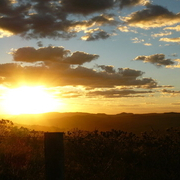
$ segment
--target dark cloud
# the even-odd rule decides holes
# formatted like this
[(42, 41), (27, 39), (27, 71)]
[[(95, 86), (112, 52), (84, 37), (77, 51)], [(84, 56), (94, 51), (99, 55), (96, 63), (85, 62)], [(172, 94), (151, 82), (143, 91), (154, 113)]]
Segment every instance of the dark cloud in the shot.
[(121, 9), (125, 7), (130, 7), (140, 5), (144, 5), (148, 3), (150, 1), (146, 0), (97, 0), (85, 0), (87, 1), (81, 0), (62, 0), (62, 6), (64, 11), (67, 12), (73, 13), (82, 14), (86, 15), (92, 13), (102, 11), (109, 9), (111, 9), (114, 7), (120, 6)]
[(180, 13), (174, 14), (164, 7), (157, 5), (148, 4), (146, 9), (140, 10), (142, 11), (137, 11), (131, 14), (127, 17), (121, 18), (124, 22), (131, 26), (138, 27), (146, 29), (150, 28), (161, 27), (163, 26), (176, 24), (180, 22)]
[(86, 15), (92, 13), (101, 11), (112, 8), (114, 5), (114, 0), (85, 0), (87, 1), (81, 0), (62, 0), (61, 2), (63, 11), (71, 13), (83, 14)]
[(143, 75), (145, 73), (141, 71), (128, 68), (118, 68), (119, 74), (123, 74), (123, 76), (132, 77), (138, 77)]
[[(134, 94), (150, 94), (154, 92), (152, 91), (142, 91), (128, 90), (124, 90), (113, 89), (109, 90), (95, 91), (90, 91), (90, 92), (86, 94), (89, 96), (101, 96), (105, 98), (114, 98), (129, 97), (134, 97)], [(144, 96), (139, 96), (142, 97)], [(137, 97), (136, 95), (135, 97)]]
[(0, 23), (0, 28), (4, 30), (4, 31), (8, 31), (14, 34), (18, 34), (26, 38), (42, 38), (46, 37), (57, 38), (67, 38), (67, 39), (75, 36), (76, 35), (72, 32), (67, 31), (71, 25), (72, 21), (67, 20), (67, 15), (64, 11), (63, 13), (61, 5), (58, 1), (54, 0), (50, 1), (27, 0), (17, 0), (17, 2), (13, 3), (12, 2), (8, 0), (7, 2), (3, 0), (4, 1), (1, 1), (2, 6), (0, 6), (0, 16), (1, 14)]
[(148, 56), (142, 55), (143, 56), (138, 56), (133, 60), (139, 60), (145, 62), (145, 63), (148, 62), (152, 64), (155, 64), (157, 66), (165, 66), (174, 65), (175, 63), (173, 60), (169, 59), (165, 59), (165, 55), (163, 54), (155, 54), (153, 55)]
[(180, 94), (180, 91), (171, 90), (163, 89), (160, 91), (164, 94), (172, 94), (170, 95)]
[(118, 22), (114, 20), (114, 15), (112, 14), (101, 14), (101, 15), (93, 17), (90, 21), (92, 21), (92, 23), (95, 23), (100, 26), (108, 24), (109, 25), (116, 25)]
[(86, 35), (81, 37), (82, 40), (91, 41), (93, 41), (101, 39), (106, 39), (110, 37), (110, 36), (112, 36), (103, 30), (98, 28), (96, 29), (92, 29), (85, 31), (86, 33)]
[(114, 66), (108, 65), (109, 66), (103, 65), (97, 65), (97, 68), (101, 68), (103, 70), (108, 73), (115, 73), (115, 71)]
[[(41, 81), (54, 86), (75, 85), (80, 85), (88, 87), (103, 87), (126, 86), (136, 86), (144, 88), (157, 88), (157, 82), (151, 78), (143, 78), (142, 75), (145, 74), (141, 71), (128, 68), (119, 68), (116, 70), (113, 66), (97, 65), (96, 66), (97, 69), (91, 69), (80, 66), (75, 68), (69, 66), (72, 64), (80, 65), (86, 62), (90, 62), (98, 58), (99, 56), (94, 54), (90, 54), (79, 51), (72, 53), (68, 50), (66, 50), (62, 47), (56, 47), (50, 46), (37, 49), (30, 47), (26, 47), (15, 50), (12, 53), (14, 61), (23, 62), (45, 62), (40, 64), (40, 63), (33, 66), (18, 66), (19, 70), (24, 78), (28, 81), (32, 81), (33, 75), (35, 75), (36, 79), (34, 79), (36, 82), (37, 77), (41, 77)], [(0, 75), (6, 79), (6, 75), (1, 75)], [(11, 64), (12, 67), (16, 67), (16, 65)], [(8, 68), (10, 65), (7, 65), (7, 70)], [(12, 78), (16, 78), (16, 74), (15, 76)]]
[(1, 0), (0, 3), (0, 14), (8, 16), (14, 16), (27, 15), (27, 11), (30, 10), (31, 6), (31, 5), (27, 0), (25, 4), (23, 1), (19, 0), (13, 2), (12, 0)]
[(144, 5), (150, 2), (147, 0), (119, 0), (120, 2), (120, 8), (127, 7), (129, 7), (139, 5)]
[(77, 51), (75, 52), (71, 55), (72, 56), (66, 58), (66, 59), (63, 60), (64, 63), (72, 64), (76, 64), (81, 65), (87, 62), (90, 62), (98, 58), (99, 57), (98, 55), (90, 54), (78, 51)]
[(151, 78), (142, 78), (137, 74), (144, 74), (132, 69), (122, 69), (119, 71), (112, 73), (108, 73), (104, 71), (98, 71), (91, 69), (79, 66), (75, 68), (69, 67), (71, 66), (62, 67), (62, 63), (53, 63), (48, 65), (40, 64), (32, 66), (23, 66), (16, 64), (0, 64), (0, 77), (2, 78), (1, 83), (16, 85), (19, 83), (23, 83), (44, 84), (51, 86), (61, 86), (70, 85), (74, 86), (81, 85), (86, 87), (90, 87), (94, 88), (99, 87), (105, 87), (126, 86), (137, 86), (141, 87), (145, 86), (150, 88), (153, 85), (157, 85), (157, 82)]
[(47, 47), (36, 49), (32, 47), (25, 47), (17, 49), (12, 52), (13, 58), (14, 61), (29, 62), (46, 61), (51, 61), (53, 62), (62, 61), (62, 60), (64, 57), (65, 56), (71, 52), (68, 50), (66, 50), (62, 47), (56, 47), (50, 46), (48, 47)]
[[(109, 25), (113, 26), (119, 24), (114, 18), (112, 14), (106, 14), (105, 10), (109, 10), (115, 7), (122, 6), (120, 7), (133, 6), (140, 4), (143, 4), (144, 0), (134, 0), (136, 1), (128, 0), (116, 0), (118, 1), (110, 0), (64, 0), (60, 1), (56, 0), (18, 0), (14, 1), (8, 0), (0, 0), (0, 28), (5, 32), (9, 32), (15, 35), (20, 35), (23, 37), (28, 39), (33, 38), (52, 38), (56, 39), (61, 38), (68, 39), (76, 36), (77, 32), (84, 30), (88, 27)], [(94, 36), (90, 33), (86, 36), (90, 37), (85, 39), (89, 40), (106, 39), (111, 35), (102, 30), (97, 32)], [(80, 17), (87, 18), (84, 21), (80, 20), (76, 21), (72, 14), (83, 15)], [(95, 17), (85, 16), (94, 13), (104, 13), (100, 15), (96, 15)]]
[(37, 43), (38, 47), (43, 47), (43, 45), (42, 41), (38, 41)]
[(75, 21), (71, 23), (71, 27), (68, 29), (71, 29), (77, 32), (81, 30), (86, 30), (88, 28), (95, 26), (100, 26), (111, 25), (115, 25), (119, 23), (114, 19), (114, 15), (110, 14), (100, 14), (102, 15), (92, 17), (91, 19), (87, 20), (79, 21)]
[(19, 16), (17, 17), (1, 17), (0, 20), (0, 27), (2, 30), (10, 32), (14, 34), (22, 34), (28, 31), (29, 29), (28, 24), (26, 23), (29, 21)]
[(20, 48), (11, 52), (13, 56), (13, 60), (16, 61), (25, 62), (29, 62), (31, 63), (41, 61), (45, 62), (47, 61), (52, 62), (56, 62), (70, 64), (74, 64), (81, 65), (87, 62), (91, 62), (91, 61), (96, 59), (99, 57), (98, 55), (90, 54), (84, 52), (80, 52), (78, 51), (71, 54), (72, 53), (68, 50), (66, 50), (62, 47), (58, 47), (48, 46), (50, 47), (45, 47), (37, 49), (36, 49), (32, 47), (26, 47)]
[[(126, 23), (131, 26), (135, 26), (143, 28), (156, 27), (160, 27), (166, 25), (172, 25), (180, 22), (180, 14), (175, 14), (169, 11), (165, 8), (160, 6), (151, 4), (146, 0), (97, 0), (64, 0), (60, 1), (56, 0), (19, 0), (13, 1), (7, 0), (1, 0), (0, 9), (0, 29), (6, 32), (9, 32), (15, 35), (20, 35), (23, 37), (28, 39), (33, 38), (52, 38), (56, 39), (60, 38), (69, 39), (75, 37), (79, 31), (87, 30), (88, 28), (96, 26), (99, 28), (97, 29), (86, 31), (87, 35), (82, 37), (83, 40), (91, 41), (101, 39), (105, 39), (111, 36), (111, 35), (103, 30), (100, 30), (100, 26), (108, 25), (115, 26), (119, 24), (119, 22), (115, 20), (114, 15), (110, 14), (106, 14), (106, 10), (116, 7), (120, 6), (120, 8), (133, 6), (140, 5), (145, 5), (148, 7), (146, 9), (132, 13), (129, 17), (124, 17), (122, 20)], [(75, 14), (82, 15), (86, 20), (77, 20), (70, 14)], [(87, 15), (92, 13), (104, 13), (93, 17), (83, 15)]]

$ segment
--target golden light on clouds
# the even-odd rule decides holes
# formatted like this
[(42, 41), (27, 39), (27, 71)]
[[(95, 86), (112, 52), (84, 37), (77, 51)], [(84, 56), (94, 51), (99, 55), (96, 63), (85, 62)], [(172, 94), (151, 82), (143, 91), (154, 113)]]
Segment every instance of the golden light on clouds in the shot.
[(64, 104), (59, 101), (59, 100), (54, 98), (53, 95), (46, 91), (46, 90), (44, 87), (38, 86), (33, 87), (29, 86), (24, 86), (13, 89), (8, 89), (2, 98), (3, 100), (3, 106), (6, 113), (11, 114), (33, 114), (49, 112), (55, 111), (62, 105)]

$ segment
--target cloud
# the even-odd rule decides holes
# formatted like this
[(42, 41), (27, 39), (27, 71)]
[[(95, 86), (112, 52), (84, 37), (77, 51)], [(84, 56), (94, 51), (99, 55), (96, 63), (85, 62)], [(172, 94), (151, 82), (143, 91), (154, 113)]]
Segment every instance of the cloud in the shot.
[(132, 43), (140, 43), (144, 42), (144, 39), (139, 39), (137, 37), (130, 39), (134, 42)]
[(43, 45), (42, 41), (38, 41), (37, 43), (38, 47), (43, 47)]
[[(77, 91), (79, 90), (67, 90), (65, 91), (62, 89), (61, 88), (59, 94), (57, 94), (55, 95), (61, 98), (75, 98), (83, 96), (85, 94), (82, 92)], [(71, 88), (73, 88), (72, 86)]]
[(0, 29), (0, 38), (7, 37), (9, 37), (13, 35), (14, 34), (10, 32), (2, 29)]
[(150, 35), (153, 37), (158, 37), (171, 35), (173, 33), (171, 32), (163, 32), (154, 34)]
[(20, 14), (24, 14), (22, 13), (26, 12), (29, 8), (30, 10), (31, 4), (27, 2), (28, 3), (24, 4), (23, 1), (17, 0), (18, 1), (6, 0), (1, 0), (0, 3), (0, 12), (1, 14), (5, 14), (7, 16), (18, 16)]
[(170, 104), (177, 106), (175, 105), (180, 106), (180, 102), (176, 102), (178, 103), (172, 103)]
[(50, 46), (48, 47), (44, 47), (36, 49), (32, 47), (26, 47), (20, 48), (16, 50), (14, 50), (10, 53), (13, 55), (13, 59), (14, 61), (29, 62), (45, 61), (51, 61), (53, 62), (62, 61), (63, 58), (71, 52), (68, 50), (66, 50), (62, 47), (54, 47)]
[(57, 62), (61, 63), (72, 64), (81, 65), (87, 62), (91, 62), (91, 61), (96, 59), (99, 57), (98, 55), (90, 54), (83, 52), (79, 52), (79, 51), (72, 53), (68, 50), (65, 50), (64, 47), (56, 47), (50, 46), (48, 47), (44, 47), (36, 49), (32, 47), (26, 47), (20, 48), (11, 52), (14, 61), (27, 62), (31, 63), (40, 61), (47, 62), (45, 61), (52, 62)]
[(95, 16), (88, 20), (77, 21), (73, 21), (69, 24), (68, 31), (68, 32), (72, 32), (71, 31), (76, 33), (78, 32), (87, 30), (89, 28), (96, 26), (103, 26), (107, 25), (114, 26), (118, 24), (118, 22), (114, 19), (113, 14), (100, 14), (102, 15)]
[(140, 5), (145, 5), (149, 3), (149, 1), (147, 0), (119, 0), (120, 2), (120, 8), (126, 7), (130, 7)]
[(137, 33), (137, 31), (135, 30), (130, 30), (128, 26), (121, 25), (116, 28), (122, 32), (130, 32)]
[(180, 31), (180, 25), (178, 25), (174, 27), (167, 27), (163, 29), (165, 30), (173, 30)]
[(134, 94), (149, 94), (153, 93), (153, 91), (142, 91), (128, 90), (124, 90), (112, 89), (110, 90), (95, 91), (91, 91), (86, 94), (89, 96), (101, 96), (105, 98), (115, 98), (130, 97), (145, 97), (141, 95), (140, 96), (138, 95), (138, 96)]
[(175, 63), (173, 60), (169, 59), (165, 59), (165, 55), (163, 54), (155, 54), (153, 55), (148, 56), (142, 55), (143, 56), (138, 56), (133, 60), (138, 60), (142, 61), (146, 63), (148, 62), (152, 64), (155, 64), (157, 66), (163, 66), (174, 65)]
[(173, 60), (177, 62), (177, 64), (169, 66), (168, 67), (168, 68), (172, 68), (172, 69), (176, 68), (180, 68), (180, 59), (175, 59)]
[(110, 34), (109, 34), (103, 30), (98, 28), (96, 29), (92, 29), (85, 31), (86, 35), (81, 37), (82, 40), (91, 41), (93, 41), (101, 39), (106, 39), (110, 37), (112, 35)]
[(142, 9), (144, 10), (134, 12), (127, 17), (121, 17), (121, 21), (122, 19), (126, 24), (130, 26), (137, 27), (145, 29), (160, 27), (166, 26), (168, 25), (172, 25), (176, 24), (180, 22), (180, 13), (174, 14), (164, 7), (157, 5), (153, 5), (149, 3), (149, 4), (146, 5), (146, 9)]
[(178, 38), (162, 38), (158, 41), (172, 42), (180, 42), (180, 37), (176, 37)]
[(103, 11), (109, 9), (113, 9), (111, 8), (116, 7), (119, 5), (121, 9), (125, 7), (130, 7), (140, 5), (144, 5), (148, 3), (150, 1), (146, 0), (97, 0), (85, 0), (87, 1), (81, 0), (62, 0), (61, 2), (63, 11), (71, 13), (74, 13), (86, 15), (96, 12)]
[(98, 65), (95, 67), (102, 69), (100, 70), (104, 70), (104, 72), (111, 73), (115, 73), (116, 72), (114, 68), (115, 67), (111, 65), (105, 66), (107, 65)]
[(157, 82), (151, 78), (145, 78), (141, 77), (143, 72), (137, 70), (126, 68), (120, 68), (114, 72), (110, 73), (106, 71), (92, 69), (80, 66), (75, 68), (70, 66), (63, 67), (62, 63), (55, 62), (47, 65), (41, 63), (37, 65), (31, 66), (23, 66), (19, 64), (15, 63), (5, 64), (0, 64), (0, 70), (1, 84), (10, 85), (12, 86), (19, 85), (22, 83), (25, 85), (30, 83), (31, 84), (45, 84), (52, 87), (59, 86), (65, 86), (69, 85), (74, 86), (78, 86), (80, 85), (86, 87), (90, 87), (94, 88), (99, 87), (107, 87), (111, 88), (117, 86), (135, 86), (151, 88), (157, 86)]
[(114, 5), (114, 1), (112, 0), (85, 0), (87, 1), (81, 0), (63, 0), (61, 1), (62, 9), (65, 12), (72, 13), (83, 14), (85, 15), (90, 14), (92, 13), (101, 11), (112, 8)]
[(98, 16), (96, 16), (90, 19), (90, 23), (91, 21), (94, 25), (95, 24), (99, 26), (106, 25), (117, 25), (118, 24), (117, 20), (116, 22), (113, 16), (115, 15), (111, 14), (102, 14)]
[(150, 43), (145, 43), (145, 40), (144, 39), (140, 39), (136, 37), (131, 39), (132, 41), (132, 43), (142, 43), (146, 46), (152, 46), (152, 44)]
[(64, 63), (73, 64), (81, 65), (87, 62), (90, 62), (98, 58), (99, 57), (98, 55), (90, 54), (78, 51), (74, 52), (71, 56), (66, 58), (66, 59), (63, 60)]
[(152, 46), (152, 44), (150, 43), (144, 43), (145, 46)]
[(166, 94), (175, 95), (180, 94), (180, 91), (171, 90), (163, 89), (160, 91), (164, 94)]
[(19, 17), (1, 17), (0, 20), (0, 29), (1, 29), (6, 32), (9, 32), (11, 34), (16, 34), (14, 35), (21, 34), (22, 34), (28, 31), (29, 29), (27, 23), (28, 20), (24, 19), (23, 18), (18, 16)]
[[(52, 38), (56, 39), (61, 38), (68, 39), (72, 38), (76, 36), (78, 32), (94, 26), (102, 26), (107, 25), (114, 26), (120, 23), (115, 20), (112, 14), (107, 14), (106, 11), (114, 8), (118, 8), (129, 7), (139, 5), (144, 5), (147, 0), (101, 0), (63, 0), (59, 1), (55, 0), (44, 0), (46, 1), (38, 0), (18, 0), (14, 1), (8, 0), (0, 0), (0, 30), (4, 32), (1, 36), (12, 35), (19, 35), (23, 37), (28, 39), (35, 38)], [(95, 38), (93, 40), (101, 38), (107, 38), (108, 34), (102, 31), (97, 33), (99, 38)], [(97, 14), (94, 17), (90, 16), (83, 16), (85, 15), (89, 15), (92, 14)], [(81, 20), (77, 20), (80, 18), (73, 18), (75, 17), (81, 16)], [(102, 13), (98, 16), (97, 13)], [(82, 20), (83, 17), (86, 20)]]

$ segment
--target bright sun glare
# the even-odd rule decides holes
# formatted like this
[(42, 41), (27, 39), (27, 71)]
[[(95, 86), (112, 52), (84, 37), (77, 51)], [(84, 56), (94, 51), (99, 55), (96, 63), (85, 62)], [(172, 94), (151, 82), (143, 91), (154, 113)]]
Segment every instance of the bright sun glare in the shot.
[(55, 111), (59, 105), (58, 100), (54, 98), (52, 94), (48, 92), (47, 92), (45, 88), (40, 86), (33, 87), (29, 86), (24, 86), (17, 88), (13, 89), (9, 89), (5, 94), (3, 99), (4, 99), (3, 105), (5, 109), (5, 111), (9, 114), (33, 114), (49, 112)]

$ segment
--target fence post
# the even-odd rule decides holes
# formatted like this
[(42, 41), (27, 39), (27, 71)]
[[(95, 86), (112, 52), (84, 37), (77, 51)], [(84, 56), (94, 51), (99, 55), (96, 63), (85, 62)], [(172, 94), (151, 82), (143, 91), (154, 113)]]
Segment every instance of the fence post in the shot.
[(64, 155), (63, 136), (64, 132), (48, 132), (44, 134), (44, 142), (45, 160), (45, 174), (46, 180), (64, 180)]

